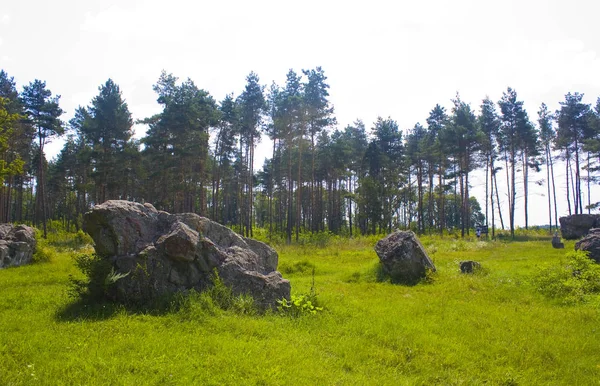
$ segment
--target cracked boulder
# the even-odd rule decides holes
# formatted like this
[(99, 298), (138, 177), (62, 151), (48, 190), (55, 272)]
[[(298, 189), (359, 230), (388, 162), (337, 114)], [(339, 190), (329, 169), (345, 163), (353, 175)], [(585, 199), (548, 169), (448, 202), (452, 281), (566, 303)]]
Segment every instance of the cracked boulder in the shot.
[(35, 229), (25, 225), (20, 225), (16, 226), (6, 223), (0, 225), (0, 269), (15, 266), (19, 266), (31, 263), (36, 249)]
[(390, 276), (393, 283), (414, 284), (418, 283), (421, 279), (425, 278), (428, 270), (435, 271), (436, 269), (433, 262), (427, 254), (424, 248), (416, 236), (412, 231), (397, 231), (380, 240), (375, 245), (375, 250), (381, 262), (384, 272)]
[(115, 273), (127, 275), (118, 279), (112, 287), (110, 294), (117, 301), (138, 303), (165, 295), (192, 290), (202, 291), (212, 285), (212, 277), (215, 271), (223, 282), (237, 294), (247, 294), (253, 297), (258, 306), (264, 309), (277, 307), (277, 300), (290, 298), (290, 283), (277, 271), (278, 257), (276, 250), (261, 242), (243, 237), (228, 228), (206, 218), (192, 213), (174, 214), (156, 210), (152, 205), (120, 200), (112, 200), (96, 206), (84, 216), (84, 230), (94, 239), (96, 254), (109, 261)]

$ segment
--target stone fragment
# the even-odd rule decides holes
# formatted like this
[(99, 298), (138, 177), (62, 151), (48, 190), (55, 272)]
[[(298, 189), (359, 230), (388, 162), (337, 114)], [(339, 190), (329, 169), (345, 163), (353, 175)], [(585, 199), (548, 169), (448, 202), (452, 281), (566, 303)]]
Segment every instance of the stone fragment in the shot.
[(473, 261), (461, 261), (460, 263), (460, 267), (461, 273), (465, 274), (469, 273), (473, 273), (478, 270), (481, 269), (481, 265), (479, 262)]

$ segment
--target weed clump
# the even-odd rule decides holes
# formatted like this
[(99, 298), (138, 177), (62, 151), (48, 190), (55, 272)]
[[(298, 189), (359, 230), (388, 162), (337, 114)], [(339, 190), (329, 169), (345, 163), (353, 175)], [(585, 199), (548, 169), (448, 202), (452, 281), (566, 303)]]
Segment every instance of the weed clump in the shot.
[(315, 315), (323, 310), (323, 307), (320, 308), (316, 293), (312, 292), (307, 294), (292, 295), (290, 300), (282, 299), (278, 301), (278, 311), (285, 315), (292, 317), (298, 317), (309, 314)]
[(316, 265), (306, 260), (302, 260), (292, 264), (286, 263), (282, 263), (279, 268), (279, 271), (285, 274), (293, 274), (297, 273), (302, 274), (310, 272), (311, 270), (314, 271)]
[(253, 298), (247, 294), (235, 295), (230, 287), (226, 286), (215, 271), (212, 277), (212, 286), (201, 292), (193, 290), (186, 293), (178, 293), (175, 298), (172, 304), (172, 308), (177, 311), (186, 319), (199, 319), (207, 315), (211, 316), (216, 315), (222, 311), (228, 311), (240, 315), (253, 315), (257, 314), (258, 310)]
[(95, 254), (79, 254), (74, 259), (75, 266), (83, 273), (85, 279), (78, 279), (72, 276), (69, 277), (69, 296), (76, 299), (98, 302), (108, 300), (111, 286), (118, 280), (127, 275), (116, 273), (110, 262)]
[(585, 252), (577, 251), (566, 254), (566, 264), (562, 263), (561, 264), (541, 269), (532, 277), (532, 282), (538, 291), (551, 298), (559, 299), (563, 304), (574, 304), (588, 301), (591, 295), (600, 294), (600, 265), (589, 258)]

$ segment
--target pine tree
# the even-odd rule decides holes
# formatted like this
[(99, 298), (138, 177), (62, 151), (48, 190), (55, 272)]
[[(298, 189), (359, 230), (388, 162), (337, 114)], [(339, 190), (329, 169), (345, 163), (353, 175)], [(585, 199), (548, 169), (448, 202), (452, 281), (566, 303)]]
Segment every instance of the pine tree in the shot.
[[(497, 151), (496, 147), (500, 126), (500, 122), (495, 109), (495, 104), (487, 96), (483, 101), (481, 107), (481, 113), (479, 117), (479, 124), (483, 133), (482, 142), (482, 153), (485, 159), (486, 174), (485, 201), (485, 214), (486, 226), (488, 219), (488, 202), (491, 202), (492, 238), (495, 238), (495, 229), (494, 194), (494, 190), (496, 174), (495, 160), (497, 159)], [(502, 223), (502, 216), (499, 201), (497, 206)]]
[(246, 79), (247, 83), (245, 89), (240, 96), (238, 101), (240, 113), (241, 140), (246, 146), (246, 164), (244, 168), (246, 171), (246, 178), (244, 182), (245, 189), (245, 206), (246, 211), (245, 216), (246, 220), (245, 227), (246, 237), (252, 237), (253, 203), (254, 153), (255, 143), (260, 140), (260, 130), (265, 112), (267, 107), (264, 95), (264, 86), (260, 86), (258, 74), (251, 72)]
[(315, 141), (320, 131), (330, 126), (335, 125), (336, 121), (333, 115), (334, 109), (331, 105), (328, 99), (329, 95), (329, 85), (326, 83), (327, 79), (321, 67), (316, 67), (315, 69), (309, 70), (303, 70), (303, 74), (307, 77), (307, 82), (304, 83), (303, 91), (303, 98), (306, 111), (306, 125), (310, 136), (311, 158), (310, 206), (309, 214), (310, 216), (310, 227), (311, 231), (315, 231), (316, 227), (313, 220), (314, 216), (315, 196), (315, 167), (316, 157)]
[(545, 103), (542, 103), (538, 112), (538, 123), (540, 130), (540, 140), (543, 147), (546, 167), (547, 180), (548, 210), (550, 230), (551, 233), (553, 224), (552, 219), (552, 201), (554, 204), (554, 224), (557, 230), (558, 228), (557, 203), (556, 198), (556, 190), (553, 165), (553, 158), (551, 148), (551, 144), (555, 136), (555, 132), (552, 123), (554, 118)]
[(45, 177), (44, 173), (45, 165), (45, 158), (44, 151), (45, 145), (55, 137), (64, 134), (64, 129), (59, 117), (63, 114), (63, 110), (59, 106), (59, 95), (53, 97), (51, 91), (46, 88), (46, 83), (39, 80), (35, 80), (25, 87), (21, 95), (23, 105), (29, 121), (36, 131), (38, 150), (38, 170), (36, 194), (36, 224), (43, 223), (44, 238), (47, 238), (47, 230), (46, 221), (47, 217), (45, 189)]
[(93, 177), (96, 188), (96, 202), (100, 203), (110, 199), (125, 199), (126, 197), (119, 193), (119, 188), (125, 184), (123, 179), (126, 174), (124, 158), (126, 145), (133, 133), (132, 129), (133, 121), (127, 103), (123, 100), (120, 88), (109, 78), (106, 83), (98, 88), (99, 94), (93, 99), (89, 108), (89, 122), (80, 126), (82, 132), (92, 151), (90, 160), (94, 166)]
[[(517, 100), (517, 93), (509, 87), (503, 94), (502, 98), (498, 103), (501, 110), (501, 120), (502, 124), (500, 129), (499, 142), (501, 152), (503, 152), (507, 176), (507, 185), (509, 205), (509, 222), (511, 231), (511, 235), (514, 239), (515, 222), (514, 221), (516, 202), (516, 173), (519, 166), (519, 161), (524, 159), (521, 156), (528, 145), (523, 139), (527, 137), (523, 134), (531, 131), (531, 125), (527, 113), (523, 107), (523, 102)], [(520, 165), (525, 169), (528, 165)]]
[[(574, 94), (569, 93), (565, 95), (565, 102), (560, 102), (561, 108), (556, 112), (558, 127), (555, 144), (558, 148), (562, 149), (567, 166), (567, 186), (569, 183), (569, 173), (572, 177), (572, 166), (571, 161), (575, 163), (574, 168), (575, 172), (573, 184), (572, 184), (575, 214), (583, 213), (583, 208), (580, 171), (581, 167), (581, 155), (586, 138), (590, 137), (590, 131), (589, 120), (591, 113), (591, 106), (582, 102), (583, 94), (575, 92)], [(567, 199), (570, 213), (571, 210), (570, 197), (569, 188), (567, 187)]]

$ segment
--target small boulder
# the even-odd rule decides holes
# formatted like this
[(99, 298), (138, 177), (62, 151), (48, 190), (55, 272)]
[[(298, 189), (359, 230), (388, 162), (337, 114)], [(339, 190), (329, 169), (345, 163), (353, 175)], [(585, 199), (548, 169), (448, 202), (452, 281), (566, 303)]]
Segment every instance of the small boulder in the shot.
[(12, 224), (0, 224), (0, 269), (13, 266), (19, 266), (27, 264), (33, 260), (33, 256), (36, 250), (36, 242), (34, 229), (28, 226), (24, 225), (13, 226)]
[(478, 270), (481, 269), (481, 265), (479, 262), (473, 261), (461, 261), (460, 264), (460, 269), (463, 274), (473, 273)]
[(575, 244), (575, 250), (580, 250), (588, 252), (590, 258), (594, 260), (598, 263), (600, 263), (600, 228), (592, 228), (588, 234)]
[(392, 282), (410, 284), (415, 284), (426, 276), (427, 270), (435, 271), (436, 269), (432, 261), (427, 254), (424, 248), (416, 236), (412, 231), (396, 231), (376, 243), (375, 250), (385, 271), (390, 277)]
[(562, 243), (561, 239), (558, 235), (556, 232), (552, 239), (551, 244), (552, 242), (552, 247), (556, 249), (564, 249), (564, 243)]

